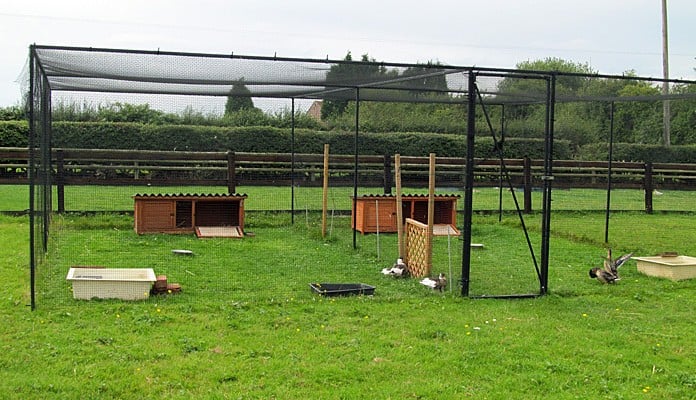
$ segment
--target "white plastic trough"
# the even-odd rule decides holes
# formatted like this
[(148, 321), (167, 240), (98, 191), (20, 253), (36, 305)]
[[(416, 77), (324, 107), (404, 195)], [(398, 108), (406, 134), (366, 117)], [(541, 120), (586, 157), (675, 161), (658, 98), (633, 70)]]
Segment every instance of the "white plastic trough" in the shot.
[(102, 299), (143, 300), (149, 297), (151, 287), (156, 280), (156, 276), (152, 268), (70, 268), (66, 279), (72, 282), (74, 298), (88, 300), (95, 298)]
[(637, 261), (637, 269), (638, 271), (650, 276), (666, 278), (676, 281), (686, 279), (696, 278), (696, 258), (687, 256), (680, 255), (678, 256), (664, 256), (642, 257), (631, 257)]

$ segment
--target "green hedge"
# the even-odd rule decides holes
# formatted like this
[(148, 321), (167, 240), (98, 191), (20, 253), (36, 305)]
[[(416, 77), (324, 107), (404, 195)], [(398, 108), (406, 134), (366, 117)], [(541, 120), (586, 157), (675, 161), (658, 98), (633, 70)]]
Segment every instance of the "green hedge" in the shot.
[(0, 121), (0, 147), (28, 147), (28, 121)]
[[(669, 146), (623, 143), (615, 143), (612, 151), (614, 160), (619, 161), (646, 162), (669, 163), (696, 163), (696, 145), (691, 145)], [(607, 142), (582, 146), (578, 158), (585, 160), (604, 160), (608, 159), (609, 146)]]
[[(53, 146), (68, 148), (130, 149), (149, 150), (264, 152), (291, 152), (291, 130), (286, 128), (262, 127), (226, 127), (179, 125), (155, 125), (135, 123), (93, 122), (54, 122), (53, 127)], [(445, 157), (463, 157), (466, 153), (466, 136), (457, 134), (422, 133), (359, 133), (359, 154), (396, 154), (422, 156), (432, 152)], [(300, 153), (322, 153), (324, 143), (330, 144), (332, 154), (354, 154), (354, 132), (319, 131), (304, 129), (295, 129), (295, 152)], [(505, 141), (504, 156), (510, 158), (544, 158), (544, 142), (538, 139), (510, 138)], [(27, 123), (0, 122), (0, 146), (26, 147)], [(492, 139), (488, 136), (479, 136), (476, 140), (476, 157), (495, 158)], [(554, 147), (555, 159), (569, 159), (573, 156), (569, 142), (557, 140)]]

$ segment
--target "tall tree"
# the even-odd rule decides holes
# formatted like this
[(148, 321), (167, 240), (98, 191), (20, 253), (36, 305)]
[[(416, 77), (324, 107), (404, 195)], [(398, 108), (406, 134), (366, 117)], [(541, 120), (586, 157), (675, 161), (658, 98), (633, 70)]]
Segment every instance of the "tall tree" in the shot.
[[(336, 64), (332, 66), (327, 74), (326, 80), (329, 87), (348, 87), (366, 83), (384, 77), (387, 73), (386, 69), (378, 64), (366, 54), (362, 55), (361, 62), (352, 63), (353, 59), (350, 50), (342, 61), (346, 62)], [(334, 117), (338, 117), (345, 112), (349, 101), (354, 98), (354, 92), (347, 90), (338, 90), (325, 99), (322, 106), (321, 117), (323, 119)]]
[(225, 109), (225, 116), (229, 116), (233, 113), (244, 110), (255, 109), (251, 95), (251, 91), (246, 86), (242, 78), (238, 83), (234, 84), (227, 98)]
[(689, 95), (692, 97), (676, 100), (672, 100), (671, 110), (672, 114), (671, 131), (672, 144), (696, 144), (696, 85), (692, 84), (679, 84), (672, 87), (674, 94)]
[(441, 65), (439, 62), (433, 63), (432, 61), (420, 66), (410, 67), (403, 71), (401, 77), (406, 77), (413, 76), (414, 79), (402, 81), (401, 85), (409, 90), (410, 96), (418, 98), (419, 97), (448, 97), (446, 76), (440, 68), (437, 68)]

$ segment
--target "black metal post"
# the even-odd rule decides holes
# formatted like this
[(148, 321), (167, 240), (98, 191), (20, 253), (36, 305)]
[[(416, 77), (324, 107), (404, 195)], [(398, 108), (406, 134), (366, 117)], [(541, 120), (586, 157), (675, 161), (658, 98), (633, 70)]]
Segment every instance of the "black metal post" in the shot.
[(43, 181), (43, 255), (48, 251), (48, 246), (53, 207), (52, 196), (53, 177), (52, 158), (52, 131), (51, 92), (47, 77), (42, 73), (41, 97), (42, 141), (42, 152), (43, 158), (42, 165), (43, 169), (42, 173)]
[(476, 110), (476, 76), (470, 69), (468, 79), (467, 108), (467, 140), (466, 157), (464, 209), (463, 210), (464, 216), (462, 235), (463, 233), (462, 264), (462, 283), (461, 296), (469, 296), (470, 275), (472, 222), (473, 203), (474, 163), (475, 132), (476, 126), (475, 114)]
[(547, 106), (545, 129), (545, 154), (544, 165), (543, 188), (542, 227), (541, 260), (540, 272), (539, 276), (540, 282), (540, 294), (545, 295), (548, 291), (548, 280), (550, 237), (550, 230), (553, 170), (552, 166), (553, 162), (553, 146), (554, 132), (556, 75), (553, 73), (547, 81), (547, 97), (546, 108)]
[(52, 213), (52, 151), (51, 139), (52, 133), (51, 110), (51, 92), (47, 77), (41, 72), (42, 77), (41, 92), (41, 111), (42, 133), (41, 137), (42, 169), (41, 177), (43, 190), (42, 191), (42, 206), (43, 230), (42, 243), (43, 255), (48, 251), (48, 245), (50, 228)]
[(358, 187), (358, 174), (359, 170), (358, 166), (359, 160), (359, 144), (358, 146), (359, 138), (358, 139), (359, 131), (359, 107), (360, 101), (359, 88), (355, 87), (356, 93), (355, 124), (354, 149), (354, 185), (353, 192), (352, 211), (353, 249), (357, 249), (357, 225), (356, 223)]
[(36, 143), (35, 114), (35, 72), (36, 74), (35, 65), (36, 60), (35, 57), (34, 45), (31, 44), (29, 57), (30, 81), (28, 98), (29, 108), (29, 136), (28, 140), (29, 148), (29, 163), (28, 167), (29, 191), (29, 226), (30, 280), (30, 301), (31, 309), (35, 310), (36, 306), (35, 289), (36, 265), (35, 242), (35, 188), (36, 182), (35, 171)]
[(605, 219), (605, 223), (604, 242), (605, 244), (609, 242), (609, 227), (611, 203), (612, 178), (613, 156), (614, 132), (614, 120), (615, 104), (612, 100), (610, 103), (610, 116), (609, 139), (608, 161), (607, 180), (607, 192), (606, 196)]
[(291, 224), (294, 225), (295, 215), (295, 100), (293, 97), (291, 100), (291, 169)]

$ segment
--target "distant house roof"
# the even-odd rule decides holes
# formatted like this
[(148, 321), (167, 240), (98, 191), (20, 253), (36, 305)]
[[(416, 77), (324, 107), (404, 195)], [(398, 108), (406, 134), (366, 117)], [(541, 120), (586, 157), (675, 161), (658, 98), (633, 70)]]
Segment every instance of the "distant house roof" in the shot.
[(319, 121), (321, 120), (321, 111), (323, 103), (322, 101), (318, 100), (313, 102), (307, 112), (307, 115)]

